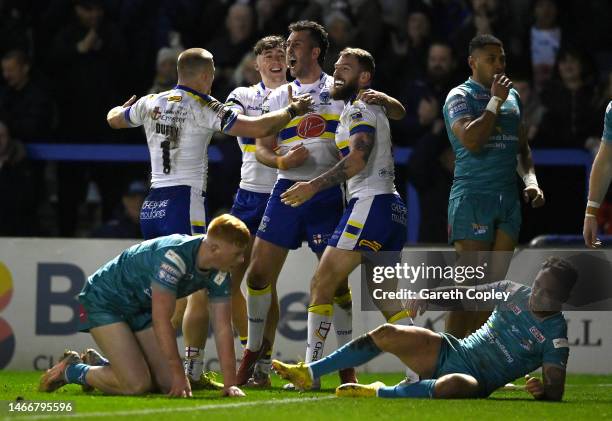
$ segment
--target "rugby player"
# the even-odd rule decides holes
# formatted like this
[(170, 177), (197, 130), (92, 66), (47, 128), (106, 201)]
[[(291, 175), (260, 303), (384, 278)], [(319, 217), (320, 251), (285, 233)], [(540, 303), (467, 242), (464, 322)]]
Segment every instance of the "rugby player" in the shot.
[[(275, 133), (294, 117), (307, 111), (312, 101), (307, 97), (297, 98), (284, 110), (257, 117), (241, 115), (209, 96), (215, 73), (213, 57), (208, 51), (197, 47), (183, 51), (179, 56), (177, 65), (178, 75), (178, 84), (173, 90), (143, 97), (136, 102), (134, 96), (122, 106), (113, 108), (107, 115), (109, 125), (116, 129), (144, 126), (147, 138), (152, 168), (151, 184), (152, 188), (141, 209), (141, 228), (145, 239), (176, 233), (189, 234), (203, 234), (206, 226), (205, 197), (207, 178), (207, 149), (214, 132), (219, 131), (234, 136), (256, 137)], [(185, 311), (186, 299), (177, 304), (177, 313), (172, 320), (179, 325), (182, 319), (185, 345), (185, 368), (193, 382), (203, 382), (200, 386), (207, 387), (210, 383), (207, 378), (202, 378), (204, 351), (208, 327), (208, 319), (206, 295), (202, 290), (190, 297)]]
[[(340, 52), (339, 58), (335, 65), (334, 82), (331, 92), (332, 99), (345, 102), (336, 135), (336, 144), (343, 157), (334, 167), (308, 182), (297, 182), (281, 195), (283, 204), (295, 207), (303, 205), (320, 191), (347, 182), (348, 206), (327, 245), (311, 282), (311, 296), (308, 311), (307, 362), (315, 361), (322, 357), (329, 326), (332, 320), (334, 293), (355, 268), (368, 259), (370, 252), (397, 252), (397, 260), (406, 240), (406, 224), (407, 210), (394, 185), (394, 163), (389, 122), (384, 108), (379, 105), (367, 104), (358, 99), (359, 92), (371, 85), (375, 69), (374, 59), (369, 52), (356, 48), (346, 48)], [(377, 300), (380, 309), (389, 322), (405, 319), (412, 325), (412, 320), (402, 308), (398, 299), (396, 307), (390, 300)]]
[[(245, 222), (251, 234), (251, 241), (247, 249), (245, 261), (232, 271), (232, 310), (234, 327), (238, 332), (242, 345), (246, 347), (247, 335), (246, 301), (240, 288), (244, 274), (249, 263), (253, 239), (263, 216), (268, 199), (277, 177), (277, 170), (259, 163), (255, 156), (255, 138), (237, 137), (242, 154), (241, 181), (230, 213)], [(285, 61), (284, 38), (279, 36), (268, 36), (258, 40), (253, 49), (256, 59), (255, 67), (261, 78), (261, 82), (252, 86), (235, 88), (229, 95), (225, 104), (238, 113), (256, 117), (269, 111), (267, 100), (272, 90), (287, 83), (286, 76), (287, 66)], [(251, 381), (246, 385), (265, 387), (270, 386), (270, 358), (272, 349), (257, 363)], [(272, 289), (272, 302), (266, 323), (266, 331), (264, 335), (272, 345), (274, 335), (269, 333), (275, 331), (279, 316), (279, 310), (276, 288)], [(300, 152), (289, 151), (285, 159), (300, 162), (306, 158), (305, 149)]]
[(231, 322), (231, 292), (229, 271), (244, 260), (244, 253), (250, 238), (248, 229), (242, 221), (228, 214), (212, 219), (206, 236), (190, 236), (177, 234), (146, 241), (129, 248), (96, 271), (88, 280), (78, 297), (82, 307), (79, 330), (89, 332), (107, 359), (95, 366), (83, 363), (75, 351), (67, 351), (62, 359), (41, 377), (39, 390), (51, 392), (70, 382), (94, 387), (108, 394), (137, 395), (153, 392), (162, 392), (174, 397), (191, 397), (191, 388), (178, 351), (175, 328), (170, 323), (177, 299), (202, 289), (206, 290), (210, 301), (216, 342), (224, 381), (223, 396), (245, 396), (236, 385), (234, 343)]
[[(273, 360), (273, 369), (302, 389), (307, 389), (315, 378), (342, 368), (364, 364), (384, 352), (389, 352), (416, 371), (422, 380), (411, 384), (403, 382), (391, 387), (377, 381), (369, 385), (345, 384), (335, 389), (338, 396), (365, 396), (387, 398), (407, 397), (414, 398), (481, 398), (489, 396), (494, 390), (519, 377), (526, 375), (526, 390), (537, 399), (559, 401), (563, 395), (569, 349), (566, 321), (560, 310), (563, 302), (567, 301), (577, 278), (577, 272), (569, 262), (552, 256), (545, 261), (535, 278), (531, 288), (509, 281), (501, 281), (477, 287), (512, 293), (507, 301), (502, 300), (495, 305), (495, 310), (483, 326), (465, 339), (460, 340), (447, 333), (437, 333), (423, 328), (385, 324), (353, 341), (323, 359), (313, 363), (292, 365)], [(423, 312), (428, 302), (416, 300), (409, 303), (409, 309)], [(542, 366), (543, 381), (527, 374)], [(471, 287), (444, 287), (444, 289), (466, 289)], [(448, 303), (437, 301), (437, 305)]]
[(583, 235), (586, 246), (590, 248), (600, 247), (601, 242), (597, 237), (598, 226), (597, 221), (597, 214), (601, 203), (605, 196), (612, 179), (612, 102), (611, 100), (606, 109), (604, 119), (604, 127), (601, 143), (593, 164), (589, 181), (589, 192), (583, 227)]
[[(501, 41), (491, 35), (476, 35), (469, 44), (469, 65), (473, 73), (468, 80), (450, 91), (443, 107), (446, 129), (456, 158), (453, 184), (450, 192), (448, 208), (448, 225), (449, 241), (458, 253), (482, 251), (501, 251), (512, 252), (517, 244), (521, 221), (521, 210), (517, 190), (515, 171), (522, 176), (524, 183), (523, 198), (535, 208), (544, 205), (544, 195), (538, 184), (525, 129), (521, 121), (522, 106), (520, 99), (509, 78), (504, 74), (506, 65), (504, 49)], [(464, 337), (479, 327), (490, 314), (484, 312), (450, 312), (446, 322), (446, 331), (458, 337)], [(493, 279), (503, 279), (507, 268), (498, 264), (497, 271)]]
[[(289, 250), (299, 248), (303, 240), (307, 241), (312, 251), (320, 257), (343, 212), (344, 202), (341, 188), (336, 186), (320, 191), (305, 206), (295, 208), (282, 204), (279, 195), (297, 181), (313, 179), (334, 166), (339, 160), (338, 152), (334, 143), (335, 133), (344, 104), (331, 98), (332, 78), (323, 72), (321, 67), (329, 44), (327, 33), (321, 25), (311, 21), (300, 21), (289, 25), (290, 34), (287, 41), (286, 58), (291, 74), (296, 80), (289, 84), (297, 93), (310, 93), (315, 101), (314, 112), (293, 120), (275, 136), (256, 139), (256, 157), (262, 163), (279, 170), (278, 179), (273, 189), (255, 239), (251, 260), (247, 273), (248, 341), (238, 373), (238, 384), (245, 384), (252, 373), (255, 362), (271, 348), (263, 333), (270, 304), (272, 286), (277, 280)], [(334, 297), (337, 306), (334, 316), (334, 325), (339, 344), (348, 343), (352, 334), (351, 308), (352, 301), (346, 278)], [(383, 94), (378, 97), (393, 118), (402, 118), (405, 112), (399, 102)], [(270, 110), (280, 109), (288, 102), (284, 86), (274, 91), (270, 97)], [(292, 148), (295, 153), (305, 153), (308, 157), (299, 165), (290, 161), (287, 154)], [(354, 378), (354, 370), (347, 370), (340, 375), (344, 382)]]

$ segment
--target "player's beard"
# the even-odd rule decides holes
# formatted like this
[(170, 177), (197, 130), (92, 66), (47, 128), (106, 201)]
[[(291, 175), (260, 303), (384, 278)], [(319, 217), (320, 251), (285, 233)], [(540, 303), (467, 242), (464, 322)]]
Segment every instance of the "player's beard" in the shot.
[(347, 100), (358, 93), (359, 89), (357, 82), (357, 78), (350, 81), (346, 80), (344, 85), (341, 87), (336, 87), (334, 84), (331, 88), (330, 91), (332, 99), (337, 100)]

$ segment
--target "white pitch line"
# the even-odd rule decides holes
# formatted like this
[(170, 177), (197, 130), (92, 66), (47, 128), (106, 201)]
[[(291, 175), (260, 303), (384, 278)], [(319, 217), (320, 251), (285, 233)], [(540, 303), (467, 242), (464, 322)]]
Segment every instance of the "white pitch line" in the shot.
[(318, 398), (294, 398), (277, 400), (273, 399), (264, 401), (258, 400), (259, 401), (240, 402), (225, 404), (215, 404), (184, 407), (160, 408), (125, 411), (80, 413), (76, 412), (70, 413), (59, 413), (40, 415), (5, 417), (2, 421), (50, 419), (60, 416), (70, 417), (85, 418), (142, 415), (163, 413), (172, 412), (182, 412), (201, 411), (219, 409), (236, 408), (270, 404), (277, 405), (295, 403), (305, 403), (331, 399), (336, 397), (332, 395)]

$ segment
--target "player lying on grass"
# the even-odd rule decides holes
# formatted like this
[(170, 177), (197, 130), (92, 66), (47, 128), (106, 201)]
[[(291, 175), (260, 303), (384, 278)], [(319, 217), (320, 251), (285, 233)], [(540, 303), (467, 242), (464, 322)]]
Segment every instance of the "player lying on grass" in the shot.
[(233, 334), (231, 321), (230, 282), (229, 270), (243, 261), (245, 249), (250, 239), (249, 231), (243, 222), (229, 214), (211, 220), (206, 236), (172, 235), (146, 241), (131, 247), (103, 266), (90, 277), (78, 297), (82, 310), (79, 331), (89, 331), (109, 363), (97, 358), (101, 365), (95, 366), (83, 363), (75, 351), (67, 351), (59, 362), (41, 377), (39, 390), (51, 392), (68, 383), (74, 383), (96, 388), (108, 394), (137, 395), (159, 391), (175, 397), (190, 397), (191, 389), (177, 348), (176, 331), (170, 323), (177, 299), (202, 289), (206, 290), (209, 298), (217, 348), (224, 381), (223, 396), (245, 396), (236, 385), (236, 371)]
[[(553, 256), (545, 261), (531, 288), (509, 281), (502, 281), (476, 287), (480, 289), (512, 293), (506, 301), (498, 302), (493, 313), (479, 330), (461, 341), (446, 333), (438, 333), (419, 327), (385, 324), (347, 344), (321, 360), (308, 364), (289, 365), (275, 360), (272, 365), (277, 373), (300, 388), (308, 389), (313, 379), (345, 367), (354, 367), (364, 364), (384, 352), (392, 353), (419, 374), (422, 380), (414, 383), (403, 382), (391, 387), (378, 382), (369, 385), (349, 384), (340, 385), (336, 392), (338, 396), (376, 396), (386, 398), (404, 397), (423, 398), (485, 398), (498, 388), (515, 379), (531, 372), (541, 366), (543, 370), (543, 381), (532, 377), (527, 378), (526, 390), (537, 399), (560, 401), (563, 395), (568, 355), (567, 324), (560, 310), (562, 305), (568, 298), (577, 278), (577, 271), (566, 261)], [(409, 310), (423, 312), (428, 302), (418, 300), (409, 302)], [(459, 290), (471, 287), (444, 287)]]

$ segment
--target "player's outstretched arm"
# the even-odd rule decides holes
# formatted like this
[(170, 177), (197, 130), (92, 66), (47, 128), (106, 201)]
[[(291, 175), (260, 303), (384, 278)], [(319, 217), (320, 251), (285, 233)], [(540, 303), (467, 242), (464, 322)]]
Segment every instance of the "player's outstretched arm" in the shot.
[(526, 128), (521, 124), (519, 131), (519, 153), (517, 163), (517, 172), (521, 177), (525, 185), (523, 192), (524, 201), (527, 203), (531, 202), (531, 206), (534, 208), (542, 207), (545, 203), (544, 193), (538, 184), (536, 176), (531, 150), (528, 141)]
[(217, 353), (219, 357), (224, 383), (223, 396), (237, 397), (246, 395), (236, 386), (236, 362), (234, 348), (234, 340), (232, 326), (231, 300), (224, 300), (222, 301), (211, 302), (210, 307), (211, 308)]
[(612, 144), (602, 141), (597, 154), (593, 163), (589, 181), (589, 186), (588, 203), (586, 208), (583, 229), (583, 235), (586, 246), (590, 248), (598, 247), (601, 243), (597, 237), (597, 232), (598, 228), (597, 221), (597, 214), (599, 206), (603, 200), (612, 179)]
[(358, 99), (359, 99), (366, 103), (379, 105), (383, 106), (386, 110), (388, 118), (395, 120), (400, 120), (404, 118), (406, 114), (406, 110), (400, 101), (382, 92), (371, 89), (366, 89), (360, 93)]
[(137, 99), (135, 95), (131, 95), (133, 96), (121, 106), (117, 106), (113, 108), (108, 112), (107, 117), (107, 121), (110, 127), (114, 129), (130, 128), (131, 127), (125, 118), (125, 110), (134, 103)]
[(309, 182), (298, 182), (281, 195), (281, 201), (285, 204), (294, 207), (299, 206), (316, 194), (318, 192), (327, 188), (338, 185), (357, 174), (365, 168), (374, 145), (375, 135), (373, 132), (358, 132), (350, 137), (349, 142), (350, 152), (332, 168)]
[(167, 359), (172, 379), (172, 385), (168, 395), (174, 397), (192, 397), (190, 384), (185, 374), (182, 361), (179, 355), (176, 340), (176, 330), (172, 327), (171, 320), (175, 307), (176, 297), (174, 294), (163, 288), (153, 284), (152, 289), (152, 314), (153, 328), (161, 350), (164, 355)]
[(453, 133), (467, 150), (474, 153), (480, 152), (481, 148), (486, 144), (494, 129), (497, 116), (503, 103), (507, 99), (509, 92), (512, 87), (512, 82), (504, 75), (494, 75), (494, 80), (491, 89), (491, 93), (492, 97), (484, 112), (477, 119), (472, 119), (468, 117), (457, 120), (452, 126)]
[(264, 114), (262, 116), (254, 117), (239, 115), (231, 128), (226, 134), (233, 136), (237, 136), (257, 138), (262, 138), (276, 134), (290, 122), (296, 116), (303, 115), (310, 111), (313, 105), (313, 98), (308, 94), (293, 97), (290, 84), (288, 87), (289, 101), (289, 105), (280, 110)]
[(555, 365), (543, 364), (542, 368), (543, 376), (543, 381), (537, 378), (527, 375), (525, 376), (526, 384), (525, 388), (535, 399), (540, 400), (560, 401), (563, 397), (566, 374), (566, 370), (563, 368)]

